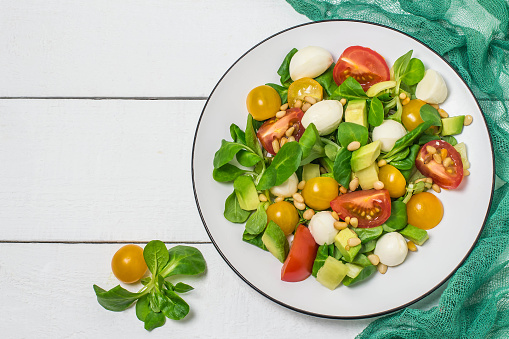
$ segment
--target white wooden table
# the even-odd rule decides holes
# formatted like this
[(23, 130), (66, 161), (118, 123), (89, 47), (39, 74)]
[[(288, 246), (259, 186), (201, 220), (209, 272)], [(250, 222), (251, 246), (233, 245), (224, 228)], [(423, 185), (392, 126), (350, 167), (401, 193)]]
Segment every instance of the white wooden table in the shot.
[[(198, 215), (191, 184), (190, 156), (195, 127), (206, 99), (219, 78), (237, 58), (259, 41), (283, 29), (309, 21), (282, 0), (209, 1), (137, 0), (35, 1), (0, 0), (0, 283), (2, 287), (0, 332), (3, 338), (103, 338), (109, 337), (186, 338), (210, 338), (310, 337), (331, 335), (342, 338), (354, 338), (371, 320), (342, 321), (316, 318), (291, 311), (268, 300), (250, 288), (224, 262), (211, 243)], [(166, 325), (148, 334), (132, 309), (119, 313), (106, 311), (97, 302), (92, 287), (94, 283), (108, 289), (118, 284), (110, 269), (110, 258), (123, 243), (144, 243), (157, 238), (172, 246), (179, 243), (195, 245), (204, 253), (209, 272), (202, 278), (185, 280), (197, 288), (185, 297), (193, 310), (183, 322), (167, 321)], [(436, 304), (443, 287), (414, 306), (424, 309)]]

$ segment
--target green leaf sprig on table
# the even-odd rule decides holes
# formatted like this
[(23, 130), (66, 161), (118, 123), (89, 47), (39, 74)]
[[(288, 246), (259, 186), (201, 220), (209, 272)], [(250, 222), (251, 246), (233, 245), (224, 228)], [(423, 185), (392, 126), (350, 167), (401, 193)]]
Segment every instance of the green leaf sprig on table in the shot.
[(136, 302), (136, 315), (144, 324), (145, 329), (150, 331), (165, 324), (166, 318), (177, 320), (183, 319), (189, 312), (189, 306), (178, 294), (185, 293), (191, 291), (192, 287), (181, 282), (174, 284), (165, 279), (177, 275), (195, 275), (203, 273), (206, 269), (206, 263), (200, 251), (194, 247), (179, 245), (167, 250), (166, 245), (157, 239), (148, 243), (145, 247), (143, 253), (147, 266), (151, 273), (150, 277), (142, 279), (143, 288), (137, 293), (130, 292), (119, 285), (107, 291), (94, 284), (93, 287), (99, 304), (108, 310), (116, 312), (123, 311)]

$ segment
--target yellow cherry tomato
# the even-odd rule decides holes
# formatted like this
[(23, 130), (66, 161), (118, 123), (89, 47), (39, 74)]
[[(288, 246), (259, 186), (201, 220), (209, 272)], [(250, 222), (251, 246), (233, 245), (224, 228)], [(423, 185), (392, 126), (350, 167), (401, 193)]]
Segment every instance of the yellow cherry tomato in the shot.
[(418, 99), (413, 99), (415, 100), (410, 100), (408, 104), (402, 106), (402, 118), (401, 116), (402, 123), (407, 130), (410, 131), (414, 129), (423, 122), (422, 118), (420, 116), (420, 108), (427, 103)]
[(286, 201), (281, 201), (270, 205), (267, 210), (267, 222), (273, 221), (282, 229), (285, 235), (292, 234), (299, 221), (299, 215), (294, 205)]
[(388, 164), (380, 168), (379, 174), (378, 176), (380, 181), (384, 184), (384, 188), (388, 190), (391, 198), (398, 198), (402, 196), (406, 193), (406, 181), (404, 177), (398, 169), (393, 166)]
[(311, 208), (318, 210), (324, 210), (330, 208), (330, 202), (338, 196), (339, 185), (335, 179), (328, 177), (316, 177), (307, 181), (304, 188), (301, 193), (304, 199), (305, 204)]
[(288, 103), (290, 107), (294, 107), (295, 101), (299, 100), (303, 101), (306, 96), (314, 97), (317, 101), (321, 101), (323, 97), (323, 88), (318, 82), (313, 79), (309, 78), (302, 78), (297, 80), (290, 85), (288, 89)]
[(250, 91), (247, 97), (246, 102), (248, 112), (252, 115), (255, 120), (262, 121), (274, 117), (279, 110), (281, 106), (281, 99), (277, 91), (271, 87), (267, 85), (263, 85), (255, 88)]
[(112, 270), (117, 279), (125, 283), (132, 283), (136, 282), (142, 278), (147, 270), (147, 266), (143, 254), (143, 250), (140, 246), (134, 245), (125, 245), (114, 254), (111, 264)]
[(441, 201), (434, 195), (428, 192), (423, 192), (412, 196), (410, 200), (408, 201), (407, 206), (408, 223), (419, 228), (426, 230), (433, 228), (439, 224), (443, 217), (444, 210)]

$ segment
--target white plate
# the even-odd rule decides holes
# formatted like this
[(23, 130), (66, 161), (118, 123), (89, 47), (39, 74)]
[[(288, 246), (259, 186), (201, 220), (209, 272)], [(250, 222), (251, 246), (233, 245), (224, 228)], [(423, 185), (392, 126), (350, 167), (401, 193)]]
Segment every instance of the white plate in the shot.
[[(214, 245), (231, 268), (248, 284), (263, 295), (280, 304), (303, 313), (332, 318), (360, 318), (381, 315), (407, 306), (429, 294), (449, 278), (470, 253), (483, 227), (491, 201), (494, 179), (492, 146), (486, 125), (479, 106), (470, 89), (449, 64), (422, 43), (396, 30), (373, 24), (351, 21), (326, 21), (297, 26), (278, 33), (263, 41), (244, 54), (222, 77), (211, 94), (204, 108), (196, 130), (192, 159), (192, 173), (196, 202), (205, 227)], [(389, 269), (385, 275), (376, 274), (356, 286), (349, 287), (341, 286), (332, 292), (321, 285), (312, 277), (300, 283), (288, 283), (280, 280), (281, 263), (269, 253), (242, 241), (243, 225), (230, 223), (223, 216), (225, 198), (234, 191), (231, 183), (217, 183), (212, 179), (213, 157), (223, 139), (231, 140), (229, 127), (232, 122), (244, 129), (247, 117), (246, 96), (252, 88), (270, 82), (279, 84), (279, 77), (276, 72), (285, 56), (294, 47), (299, 49), (309, 45), (320, 46), (330, 51), (336, 61), (344, 49), (352, 45), (366, 46), (380, 53), (391, 66), (397, 58), (412, 49), (415, 57), (421, 58), (427, 68), (435, 69), (442, 75), (448, 85), (449, 95), (442, 107), (452, 115), (469, 114), (473, 116), (473, 124), (467, 127), (457, 139), (466, 143), (471, 166), (471, 175), (464, 180), (458, 189), (450, 191), (443, 190), (438, 196), (443, 203), (445, 211), (442, 222), (434, 229), (429, 232), (430, 239), (414, 253), (410, 253), (402, 265)]]

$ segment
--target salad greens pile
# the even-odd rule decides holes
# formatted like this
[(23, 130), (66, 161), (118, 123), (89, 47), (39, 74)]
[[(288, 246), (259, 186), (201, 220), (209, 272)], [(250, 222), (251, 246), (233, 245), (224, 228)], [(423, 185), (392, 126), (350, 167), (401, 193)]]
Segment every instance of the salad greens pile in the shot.
[(143, 253), (146, 263), (152, 275), (140, 281), (145, 286), (136, 293), (130, 292), (119, 285), (107, 291), (95, 285), (93, 287), (100, 305), (108, 310), (118, 312), (123, 311), (136, 302), (136, 315), (144, 324), (145, 329), (150, 331), (165, 324), (166, 318), (177, 320), (183, 319), (189, 312), (189, 305), (178, 295), (193, 290), (193, 287), (181, 282), (174, 284), (166, 279), (178, 275), (195, 275), (203, 273), (206, 268), (206, 263), (200, 251), (194, 247), (178, 245), (168, 250), (163, 242), (155, 240), (148, 243), (145, 247)]

